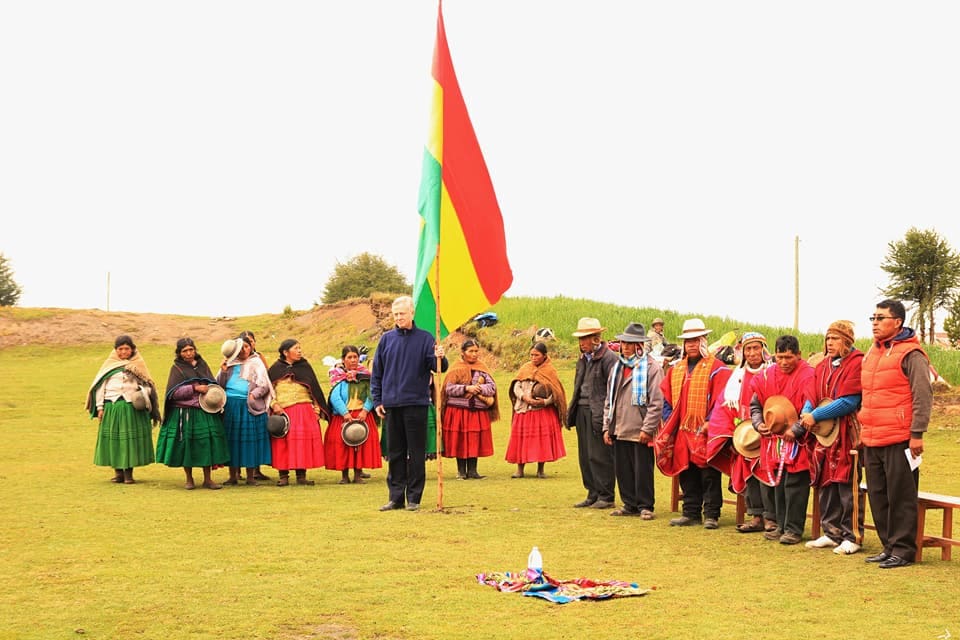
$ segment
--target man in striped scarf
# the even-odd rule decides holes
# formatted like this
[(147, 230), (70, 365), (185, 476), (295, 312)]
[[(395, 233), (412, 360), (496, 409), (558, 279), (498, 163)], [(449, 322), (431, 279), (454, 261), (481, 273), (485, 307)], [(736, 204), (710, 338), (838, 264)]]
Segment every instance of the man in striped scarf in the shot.
[(654, 519), (654, 456), (652, 444), (658, 430), (663, 406), (663, 396), (660, 389), (663, 373), (659, 363), (651, 356), (644, 353), (643, 344), (649, 341), (641, 323), (630, 323), (617, 338), (620, 342), (619, 359), (610, 373), (603, 417), (605, 444), (613, 446), (615, 474), (624, 508), (611, 512), (611, 516), (638, 516), (645, 520)]

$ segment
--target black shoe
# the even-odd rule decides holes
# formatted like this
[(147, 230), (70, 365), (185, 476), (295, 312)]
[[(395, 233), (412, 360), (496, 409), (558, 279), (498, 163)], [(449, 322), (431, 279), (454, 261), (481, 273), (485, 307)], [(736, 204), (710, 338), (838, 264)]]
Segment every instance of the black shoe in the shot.
[(379, 511), (399, 510), (404, 508), (404, 504), (392, 501), (391, 501), (379, 507)]
[(574, 508), (583, 508), (592, 506), (596, 501), (588, 498), (580, 502), (573, 504)]
[(882, 563), (886, 561), (892, 557), (892, 556), (884, 551), (880, 553), (875, 555), (867, 556), (864, 561), (867, 563)]
[(406, 510), (411, 511), (419, 511), (420, 507), (420, 503), (408, 503), (406, 507)]
[(481, 479), (485, 478), (485, 476), (480, 474), (475, 471), (472, 471), (467, 474), (466, 478), (469, 479)]
[(686, 516), (681, 516), (681, 517), (670, 519), (670, 526), (693, 526), (701, 524), (700, 518), (693, 518)]
[(889, 558), (879, 564), (879, 568), (884, 569), (903, 567), (908, 566), (913, 564), (913, 562), (892, 554)]
[(615, 503), (612, 501), (610, 501), (599, 499), (591, 505), (591, 508), (602, 509), (606, 509), (614, 507)]

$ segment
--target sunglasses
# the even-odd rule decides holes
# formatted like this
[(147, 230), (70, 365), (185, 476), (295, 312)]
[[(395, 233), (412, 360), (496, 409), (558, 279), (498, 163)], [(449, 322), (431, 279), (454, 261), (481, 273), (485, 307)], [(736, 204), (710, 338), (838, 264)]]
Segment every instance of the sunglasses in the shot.
[(874, 315), (867, 318), (871, 322), (879, 322), (886, 319), (895, 319), (895, 317), (893, 316)]

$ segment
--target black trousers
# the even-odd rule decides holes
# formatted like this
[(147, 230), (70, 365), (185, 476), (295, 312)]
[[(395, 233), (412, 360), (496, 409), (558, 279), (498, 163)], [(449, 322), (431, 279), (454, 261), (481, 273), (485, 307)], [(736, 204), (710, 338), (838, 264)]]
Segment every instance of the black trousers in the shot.
[(398, 504), (410, 503), (419, 504), (424, 490), (426, 477), (425, 456), (428, 406), (403, 406), (387, 408), (388, 449), (388, 470), (387, 481), (389, 492), (389, 500)]
[[(831, 483), (819, 488), (819, 498), (822, 532), (835, 542), (839, 543), (845, 540), (856, 543), (858, 531), (860, 540), (864, 538), (864, 519), (866, 503), (866, 495), (864, 491), (859, 491), (859, 511), (856, 515), (857, 533), (854, 529), (853, 481), (842, 483)], [(858, 464), (856, 472), (859, 488), (860, 469)]]
[[(763, 516), (765, 512), (761, 492), (761, 483), (754, 476), (750, 476), (746, 481), (746, 485), (744, 493), (746, 509), (746, 514), (750, 516)], [(772, 512), (769, 519), (773, 519)]]
[(886, 553), (911, 561), (915, 560), (916, 551), (919, 468), (911, 472), (904, 450), (909, 448), (909, 440), (884, 447), (864, 447), (864, 459), (870, 506), (878, 536)]
[(613, 502), (615, 498), (614, 494), (615, 486), (614, 454), (612, 448), (604, 443), (602, 431), (594, 431), (592, 424), (592, 412), (588, 405), (579, 405), (576, 414), (576, 428), (578, 439), (578, 458), (583, 484), (587, 492), (587, 499), (593, 501), (600, 500)]
[(688, 468), (681, 472), (678, 477), (683, 494), (683, 500), (682, 515), (697, 520), (701, 520), (701, 510), (703, 517), (719, 519), (722, 503), (722, 472), (712, 467), (701, 468), (691, 464)]
[(629, 511), (654, 510), (655, 491), (654, 486), (654, 472), (655, 462), (653, 449), (645, 444), (615, 439), (613, 447), (616, 482), (619, 487), (620, 496), (625, 509)]
[(785, 472), (779, 484), (773, 488), (776, 513), (776, 520), (780, 529), (785, 532), (792, 532), (802, 536), (804, 530), (810, 491), (810, 474), (808, 470), (791, 473)]

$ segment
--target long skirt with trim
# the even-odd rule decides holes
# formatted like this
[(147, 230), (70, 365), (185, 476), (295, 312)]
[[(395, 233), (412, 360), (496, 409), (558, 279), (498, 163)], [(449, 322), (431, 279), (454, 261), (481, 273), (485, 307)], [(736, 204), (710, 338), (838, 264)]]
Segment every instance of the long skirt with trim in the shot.
[(233, 398), (228, 396), (224, 412), (223, 422), (230, 455), (230, 466), (250, 468), (262, 465), (270, 465), (272, 460), (270, 438), (266, 427), (267, 419), (267, 414), (253, 415), (249, 413), (245, 398)]
[(272, 466), (279, 470), (322, 468), (325, 462), (324, 444), (319, 421), (311, 403), (303, 402), (283, 408), (290, 421), (289, 432), (282, 438), (270, 438), (273, 458)]
[[(343, 416), (335, 415), (331, 420), (325, 434), (324, 443), (326, 459), (326, 468), (330, 470), (369, 469), (382, 467), (380, 443), (376, 422), (372, 413), (368, 413), (365, 420), (369, 430), (369, 434), (365, 442), (359, 446), (349, 446), (344, 443), (341, 434), (342, 426), (344, 422)], [(352, 410), (351, 415), (355, 417), (361, 412)]]
[(202, 467), (227, 464), (231, 460), (221, 414), (212, 414), (195, 407), (175, 407), (166, 417), (158, 435), (157, 446), (157, 461), (169, 467)]
[(150, 415), (145, 411), (138, 411), (124, 399), (120, 398), (116, 401), (105, 403), (103, 416), (100, 422), (94, 456), (94, 465), (123, 469), (148, 465), (155, 461)]
[(488, 411), (484, 410), (473, 410), (456, 407), (447, 406), (442, 415), (442, 453), (443, 457), (472, 458), (492, 456), (494, 452), (491, 427)]
[(538, 409), (514, 414), (511, 427), (511, 432), (505, 458), (507, 462), (518, 464), (552, 462), (567, 455), (562, 435), (562, 428), (555, 410), (549, 409)]

